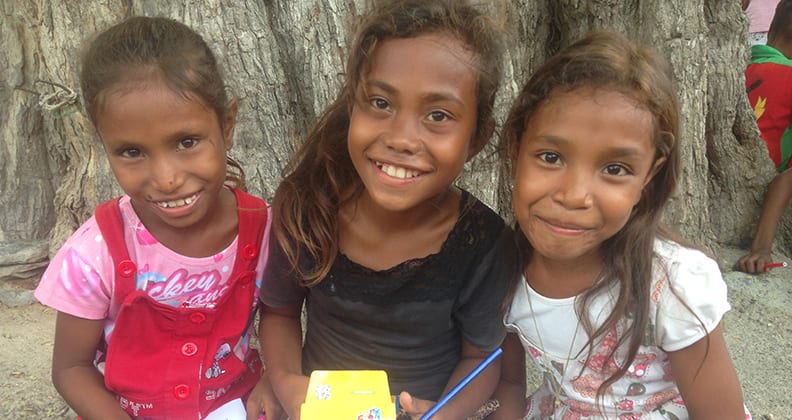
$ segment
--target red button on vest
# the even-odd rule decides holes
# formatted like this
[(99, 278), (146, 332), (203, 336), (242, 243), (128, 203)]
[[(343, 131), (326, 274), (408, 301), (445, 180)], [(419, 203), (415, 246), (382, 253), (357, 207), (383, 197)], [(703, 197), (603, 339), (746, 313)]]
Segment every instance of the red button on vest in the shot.
[(124, 260), (119, 262), (117, 266), (117, 272), (123, 277), (130, 277), (133, 275), (136, 268), (134, 263), (130, 260)]
[(206, 318), (205, 314), (198, 312), (194, 312), (196, 313), (191, 313), (189, 316), (190, 321), (195, 324), (200, 324), (204, 322)]
[(255, 277), (255, 272), (251, 271), (249, 271), (244, 273), (240, 276), (239, 281), (241, 285), (246, 285), (250, 283)]
[(195, 344), (191, 342), (187, 342), (182, 345), (181, 349), (181, 353), (186, 356), (191, 356), (195, 355), (198, 351), (198, 346)]
[(242, 253), (244, 258), (248, 260), (252, 260), (256, 258), (258, 255), (258, 250), (254, 245), (250, 244), (246, 244), (242, 249)]
[(190, 387), (185, 384), (181, 384), (174, 387), (173, 392), (175, 398), (181, 400), (187, 399), (189, 397), (190, 393)]

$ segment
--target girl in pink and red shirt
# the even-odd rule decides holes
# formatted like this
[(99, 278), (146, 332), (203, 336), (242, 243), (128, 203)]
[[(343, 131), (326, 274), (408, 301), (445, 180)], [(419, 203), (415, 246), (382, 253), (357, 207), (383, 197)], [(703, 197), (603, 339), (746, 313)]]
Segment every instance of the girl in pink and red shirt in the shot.
[(53, 258), (35, 293), (41, 302), (58, 310), (53, 357), (53, 383), (68, 404), (84, 419), (170, 419), (205, 418), (220, 408), (237, 412), (237, 418), (255, 419), (265, 412), (272, 419), (280, 418), (279, 406), (262, 375), (260, 358), (250, 345), (264, 263), (267, 254), (268, 212), (265, 202), (244, 192), (244, 175), (239, 165), (226, 155), (232, 145), (238, 105), (228, 98), (215, 58), (201, 37), (188, 27), (171, 19), (134, 17), (112, 27), (95, 37), (83, 58), (81, 82), (86, 108), (101, 140), (113, 173), (125, 195), (98, 206), (94, 215), (78, 229)]

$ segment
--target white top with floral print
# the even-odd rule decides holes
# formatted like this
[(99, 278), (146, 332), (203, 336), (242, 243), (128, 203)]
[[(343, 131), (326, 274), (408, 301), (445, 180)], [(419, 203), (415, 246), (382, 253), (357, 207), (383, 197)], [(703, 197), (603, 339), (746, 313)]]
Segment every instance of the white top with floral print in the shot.
[[(575, 313), (575, 298), (553, 299), (539, 295), (523, 280), (518, 288), (505, 321), (508, 330), (517, 334), (530, 357), (544, 374), (544, 384), (531, 396), (525, 418), (650, 419), (687, 418), (687, 411), (672, 377), (667, 351), (680, 350), (698, 341), (715, 328), (730, 308), (727, 298), (727, 290), (717, 263), (700, 252), (672, 242), (656, 240), (655, 248), (654, 278), (651, 287), (649, 319), (645, 339), (626, 375), (613, 384), (602, 402), (600, 413), (596, 404), (596, 392), (600, 384), (612, 374), (625, 359), (623, 350), (616, 352), (616, 360), (606, 359), (623, 330), (623, 324), (609, 331), (597, 341), (590, 360), (585, 364), (588, 351), (582, 347), (588, 339)], [(616, 286), (596, 297), (585, 311), (592, 321), (595, 328), (603, 323), (612, 309), (618, 290)], [(555, 393), (560, 395), (560, 404), (554, 404)], [(532, 320), (529, 293), (536, 323)], [(540, 329), (538, 336), (535, 325)]]

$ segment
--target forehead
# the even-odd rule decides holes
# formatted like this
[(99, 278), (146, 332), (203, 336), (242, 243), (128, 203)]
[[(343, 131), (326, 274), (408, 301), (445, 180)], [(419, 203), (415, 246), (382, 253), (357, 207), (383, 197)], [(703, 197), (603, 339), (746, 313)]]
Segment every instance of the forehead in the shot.
[(569, 91), (555, 91), (528, 117), (522, 139), (530, 141), (535, 139), (546, 140), (563, 144), (577, 144), (585, 147), (654, 149), (654, 119), (651, 113), (634, 99), (615, 90), (580, 88)]
[[(563, 118), (561, 114), (565, 115), (574, 112), (571, 110), (586, 111), (585, 115), (601, 115), (608, 118), (592, 121), (602, 124), (607, 124), (617, 117), (622, 116), (627, 120), (633, 120), (635, 125), (654, 127), (655, 117), (645, 106), (632, 96), (617, 89), (596, 88), (585, 86), (567, 90), (560, 89), (553, 90), (535, 109), (530, 115), (526, 116), (526, 123)], [(571, 120), (570, 123), (576, 123), (576, 120)], [(543, 118), (536, 118), (539, 114)]]
[(103, 142), (111, 141), (138, 141), (142, 139), (163, 139), (178, 133), (193, 131), (204, 131), (218, 124), (217, 116), (212, 109), (199, 99), (176, 92), (163, 82), (138, 85), (119, 86), (106, 92), (102, 105), (99, 109), (95, 119), (96, 127)]
[(163, 78), (154, 76), (142, 78), (125, 78), (100, 93), (97, 110), (98, 117), (110, 110), (109, 107), (117, 106), (137, 101), (146, 100), (146, 98), (155, 99), (159, 102), (169, 102), (173, 107), (189, 104), (193, 106), (199, 106), (207, 110), (212, 110), (201, 97), (193, 93), (180, 91), (168, 84)]
[(463, 41), (451, 35), (442, 33), (432, 33), (406, 38), (387, 38), (379, 42), (371, 55), (367, 66), (368, 70), (365, 76), (367, 80), (374, 78), (387, 78), (397, 80), (411, 79), (411, 83), (422, 82), (439, 86), (454, 86), (469, 89), (475, 89), (478, 77), (478, 68), (475, 55)]

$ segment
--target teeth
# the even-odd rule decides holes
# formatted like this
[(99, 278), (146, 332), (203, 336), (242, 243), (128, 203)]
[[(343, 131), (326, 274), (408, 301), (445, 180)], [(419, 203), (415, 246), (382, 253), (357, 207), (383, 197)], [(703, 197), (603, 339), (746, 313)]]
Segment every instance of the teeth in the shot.
[(419, 171), (409, 169), (395, 166), (378, 162), (376, 162), (377, 167), (379, 168), (388, 175), (395, 178), (404, 179), (412, 178), (416, 177), (420, 175)]
[(173, 208), (191, 204), (197, 197), (197, 195), (193, 195), (193, 196), (183, 199), (171, 200), (173, 201), (157, 202), (156, 204), (161, 207), (166, 208)]

